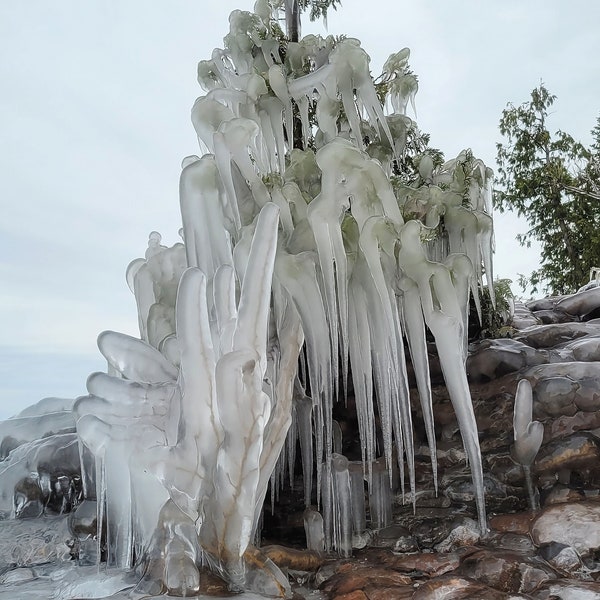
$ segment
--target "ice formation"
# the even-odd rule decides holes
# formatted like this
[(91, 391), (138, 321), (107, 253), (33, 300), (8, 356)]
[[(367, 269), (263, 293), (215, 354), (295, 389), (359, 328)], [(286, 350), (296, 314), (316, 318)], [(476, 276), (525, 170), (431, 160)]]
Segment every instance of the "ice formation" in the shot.
[(513, 454), (516, 460), (522, 467), (526, 481), (529, 496), (530, 508), (535, 511), (539, 507), (535, 495), (531, 474), (531, 467), (542, 444), (544, 433), (544, 425), (538, 421), (533, 421), (533, 393), (531, 383), (526, 379), (522, 379), (517, 386), (515, 398), (513, 424), (514, 432), (514, 441)]
[[(364, 490), (367, 484), (372, 528), (390, 523), (393, 472), (408, 473), (407, 499), (414, 502), (415, 488), (412, 412), (407, 383), (407, 353), (415, 371), (435, 479), (436, 453), (426, 336), (432, 334), (464, 440), (475, 486), (480, 528), (485, 529), (483, 479), (477, 432), (465, 371), (468, 305), (485, 279), (491, 285), (490, 171), (468, 151), (438, 167), (427, 153), (415, 158), (419, 175), (400, 183), (395, 170), (409, 136), (418, 134), (415, 123), (405, 113), (418, 88), (405, 49), (389, 58), (378, 89), (369, 74), (369, 58), (356, 39), (309, 36), (297, 42), (285, 40), (278, 26), (279, 4), (258, 0), (254, 12), (233, 11), (224, 47), (198, 65), (198, 81), (206, 93), (193, 104), (192, 119), (203, 155), (184, 159), (180, 185), (183, 243), (164, 248), (159, 233), (152, 232), (146, 254), (129, 265), (126, 276), (138, 306), (140, 339), (113, 332), (100, 334), (99, 345), (109, 371), (90, 375), (87, 396), (78, 399), (72, 412), (52, 412), (57, 429), (76, 419), (84, 492), (98, 503), (98, 541), (107, 537), (107, 564), (123, 568), (146, 566), (140, 588), (190, 596), (198, 589), (198, 563), (205, 561), (237, 588), (282, 597), (290, 594), (287, 579), (254, 545), (266, 492), (283, 481), (286, 467), (293, 470), (296, 435), (300, 441), (309, 547), (351, 554), (353, 534), (360, 535), (366, 527)], [(362, 446), (362, 463), (351, 463), (341, 454), (332, 413), (335, 402), (344, 402), (351, 379)], [(19, 456), (29, 453), (33, 466), (46, 451), (35, 416), (24, 416), (8, 425), (7, 432), (22, 432), (4, 467), (13, 483), (23, 475)], [(387, 114), (377, 95), (384, 90), (393, 113)], [(71, 438), (55, 439), (53, 450), (68, 448)]]

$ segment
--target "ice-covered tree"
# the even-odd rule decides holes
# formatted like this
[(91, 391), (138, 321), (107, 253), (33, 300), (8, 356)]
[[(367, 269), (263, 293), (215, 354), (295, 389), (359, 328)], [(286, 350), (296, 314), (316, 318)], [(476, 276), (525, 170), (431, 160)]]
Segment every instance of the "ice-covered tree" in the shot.
[[(490, 193), (490, 170), (468, 150), (445, 164), (406, 113), (417, 91), (417, 80), (408, 67), (409, 49), (390, 55), (376, 84), (370, 74), (369, 58), (357, 39), (309, 36), (297, 41), (284, 35), (279, 24), (285, 9), (297, 3), (257, 1), (253, 12), (233, 11), (224, 46), (198, 65), (198, 80), (205, 93), (193, 105), (192, 120), (202, 152), (184, 159), (180, 185), (183, 243), (166, 249), (153, 231), (145, 257), (132, 261), (126, 275), (137, 302), (140, 339), (109, 331), (100, 335), (99, 346), (108, 363), (108, 373), (94, 373), (88, 380), (88, 395), (75, 403), (86, 493), (98, 501), (99, 540), (107, 539), (109, 565), (144, 568), (141, 589), (191, 595), (198, 589), (201, 557), (235, 587), (278, 597), (290, 594), (286, 577), (255, 547), (259, 518), (269, 485), (276, 486), (286, 462), (286, 437), (291, 451), (300, 437), (306, 506), (319, 503), (322, 516), (311, 513), (312, 539), (323, 540), (327, 550), (350, 552), (352, 499), (347, 460), (336, 452), (333, 405), (344, 401), (351, 381), (356, 404), (365, 478), (375, 499), (389, 489), (394, 462), (408, 477), (406, 500), (414, 502), (415, 488), (412, 414), (406, 364), (412, 360), (436, 482), (436, 448), (426, 336), (434, 338), (471, 467), (480, 526), (485, 529), (483, 478), (477, 431), (465, 370), (470, 296), (478, 303), (480, 285), (492, 283)], [(298, 7), (323, 11), (331, 2), (298, 2)], [(384, 522), (383, 507), (370, 507)]]

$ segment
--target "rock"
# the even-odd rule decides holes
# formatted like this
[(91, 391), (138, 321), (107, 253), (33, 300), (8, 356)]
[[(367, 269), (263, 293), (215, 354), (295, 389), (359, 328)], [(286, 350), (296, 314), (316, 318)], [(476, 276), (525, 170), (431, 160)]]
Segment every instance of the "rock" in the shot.
[(543, 350), (537, 350), (520, 341), (508, 338), (485, 340), (469, 346), (469, 356), (467, 362), (467, 373), (470, 380), (476, 382), (489, 381), (518, 370), (548, 362), (548, 353)]
[(278, 567), (290, 569), (297, 571), (315, 571), (322, 566), (324, 560), (318, 553), (308, 550), (299, 550), (278, 545), (262, 546), (261, 551), (265, 556), (273, 561)]
[(540, 449), (533, 466), (534, 472), (538, 474), (557, 473), (564, 470), (573, 471), (580, 471), (600, 469), (600, 439), (590, 433), (577, 433), (566, 438), (554, 440)]
[(76, 509), (74, 512), (70, 513), (69, 523), (70, 529), (74, 536), (85, 538), (89, 536), (95, 536), (97, 533), (97, 502), (94, 500), (84, 500)]
[(392, 550), (395, 554), (402, 553), (416, 552), (419, 548), (415, 538), (411, 535), (406, 536), (402, 536), (396, 539), (394, 546)]
[(547, 310), (533, 311), (533, 315), (543, 324), (556, 324), (565, 323), (571, 321), (572, 317), (569, 315), (556, 309), (552, 310)]
[(558, 504), (568, 502), (576, 502), (585, 500), (585, 495), (582, 491), (574, 489), (566, 485), (557, 482), (551, 489), (541, 494), (541, 502), (543, 506), (549, 506), (553, 504)]
[(389, 569), (376, 567), (369, 565), (365, 566), (348, 563), (344, 563), (334, 575), (323, 583), (320, 588), (327, 596), (328, 598), (337, 599), (341, 596), (363, 590), (368, 587), (392, 589), (398, 587), (411, 586), (411, 578)]
[(370, 586), (366, 587), (367, 596), (368, 600), (412, 600), (414, 589), (413, 585), (408, 585), (404, 586), (399, 586), (392, 588), (381, 587), (377, 588)]
[(524, 534), (528, 534), (530, 530), (532, 521), (534, 520), (536, 515), (529, 511), (527, 512), (523, 512), (510, 514), (498, 515), (491, 517), (489, 521), (489, 526), (495, 531), (503, 533)]
[(514, 335), (514, 339), (520, 341), (533, 348), (552, 348), (572, 341), (588, 335), (600, 335), (600, 326), (593, 324), (572, 322), (570, 323), (536, 326), (519, 332)]
[(338, 570), (342, 564), (346, 564), (346, 561), (340, 561), (329, 562), (325, 564), (319, 569), (315, 575), (315, 585), (318, 589), (326, 581), (335, 575)]
[(7, 567), (29, 567), (55, 561), (60, 562), (71, 560), (75, 541), (69, 530), (66, 516), (46, 517), (35, 519), (9, 520), (0, 521), (0, 570)]
[(510, 323), (512, 327), (518, 330), (525, 330), (531, 327), (540, 325), (540, 321), (535, 317), (530, 309), (523, 303), (515, 300), (513, 315)]
[(547, 310), (553, 310), (557, 302), (563, 298), (563, 296), (550, 296), (544, 298), (532, 300), (525, 303), (525, 307), (532, 312), (536, 311)]
[(362, 590), (356, 590), (349, 593), (345, 593), (340, 595), (330, 596), (335, 600), (369, 600), (369, 599)]
[(589, 334), (585, 336), (560, 345), (554, 348), (564, 360), (587, 362), (600, 361), (600, 330), (597, 333)]
[(600, 502), (587, 500), (583, 502), (552, 505), (544, 509), (531, 525), (531, 535), (535, 544), (539, 546), (554, 542), (572, 547), (582, 556), (589, 554), (600, 547)]
[(14, 489), (14, 495), (15, 517), (19, 519), (24, 519), (41, 517), (44, 512), (45, 504), (43, 494), (38, 482), (37, 478), (27, 477), (18, 482)]
[(450, 552), (460, 547), (468, 546), (472, 546), (478, 543), (481, 538), (481, 535), (478, 524), (473, 519), (465, 518), (461, 523), (454, 527), (448, 536), (441, 542), (434, 547), (437, 552)]
[(435, 578), (423, 584), (417, 588), (413, 595), (412, 600), (508, 600), (506, 593), (499, 591), (467, 578), (454, 575), (446, 575), (444, 576)]
[(447, 537), (451, 530), (455, 509), (423, 509), (417, 506), (416, 512), (413, 516), (411, 509), (410, 513), (403, 516), (403, 520), (410, 532), (417, 542), (419, 548), (424, 549), (431, 548)]
[[(510, 507), (514, 507), (514, 500), (508, 492), (514, 492), (514, 489), (509, 490), (506, 485), (490, 473), (484, 473), (484, 486), (487, 510), (497, 512), (503, 512)], [(467, 476), (459, 476), (456, 480), (451, 483), (447, 483), (449, 478), (445, 474), (440, 485), (444, 494), (451, 499), (454, 504), (468, 504), (473, 505), (475, 500), (475, 494), (472, 480)], [(522, 470), (518, 482), (522, 486), (523, 479)]]
[(573, 579), (563, 579), (544, 582), (536, 592), (534, 596), (536, 600), (600, 600), (600, 583), (596, 582), (586, 582)]
[(399, 525), (392, 525), (376, 531), (370, 547), (379, 548), (394, 548), (399, 538), (400, 539), (412, 539), (412, 544), (416, 546), (416, 540), (411, 535), (407, 528)]
[(387, 565), (396, 570), (408, 573), (423, 573), (429, 576), (438, 576), (452, 571), (458, 568), (462, 554), (458, 552), (443, 553), (445, 554), (429, 553), (417, 553), (395, 556), (393, 562), (388, 562)]
[(570, 416), (560, 416), (556, 419), (544, 422), (544, 441), (547, 442), (554, 439), (568, 436), (579, 431), (589, 431), (595, 435), (594, 430), (600, 427), (600, 410), (592, 412), (584, 412), (580, 411)]
[(462, 561), (459, 572), (466, 577), (472, 579), (501, 591), (516, 593), (529, 593), (536, 589), (542, 582), (556, 577), (556, 573), (541, 563), (538, 564), (520, 554), (503, 551), (495, 551), (486, 549), (471, 554)]
[(557, 570), (563, 574), (569, 574), (580, 579), (586, 579), (581, 576), (583, 565), (581, 559), (574, 548), (553, 542), (539, 548), (539, 555)]
[(512, 533), (505, 533), (501, 534), (489, 534), (485, 541), (488, 547), (527, 555), (531, 555), (535, 554), (535, 546), (528, 535)]
[(3, 574), (0, 578), (0, 585), (4, 585), (17, 583), (21, 583), (35, 579), (36, 577), (35, 573), (29, 568), (18, 568)]
[[(524, 476), (522, 467), (507, 452), (487, 457), (487, 459), (491, 473), (501, 482), (508, 486), (524, 486)], [(515, 490), (511, 488), (511, 492), (515, 492)]]
[(533, 385), (534, 393), (536, 412), (542, 410), (545, 416), (555, 417), (568, 416), (573, 416), (577, 411), (577, 407), (575, 403), (575, 397), (580, 387), (578, 382), (567, 376), (555, 375), (557, 376), (547, 376)]
[(573, 294), (565, 297), (556, 303), (555, 309), (564, 313), (578, 317), (584, 321), (597, 316), (595, 313), (600, 309), (600, 288), (596, 287)]
[(573, 416), (578, 410), (593, 411), (600, 409), (600, 393), (597, 383), (600, 379), (600, 362), (590, 362), (574, 361), (572, 362), (559, 362), (536, 366), (528, 369), (521, 374), (532, 382), (534, 397), (534, 414), (536, 418), (568, 416)]

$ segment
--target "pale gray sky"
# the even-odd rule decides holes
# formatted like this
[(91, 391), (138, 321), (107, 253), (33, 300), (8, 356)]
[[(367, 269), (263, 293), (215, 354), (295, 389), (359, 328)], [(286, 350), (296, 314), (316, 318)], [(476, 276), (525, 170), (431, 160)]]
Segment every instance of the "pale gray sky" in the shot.
[[(0, 420), (45, 396), (74, 397), (85, 393), (85, 379), (91, 371), (105, 368), (94, 343), (98, 333), (106, 328), (136, 334), (135, 306), (123, 276), (130, 259), (143, 255), (149, 231), (160, 230), (167, 245), (176, 241), (179, 226), (178, 185), (181, 158), (198, 151), (188, 112), (200, 91), (195, 79), (196, 61), (209, 57), (228, 30), (227, 17), (233, 8), (252, 9), (253, 0), (172, 0), (168, 2), (85, 0), (29, 0), (0, 3)], [(487, 0), (418, 0), (408, 3), (395, 0), (344, 0), (343, 7), (329, 16), (329, 31), (361, 38), (376, 75), (388, 55), (406, 46), (411, 47), (411, 64), (421, 80), (417, 100), (417, 122), (449, 159), (468, 146), (493, 169), (500, 114), (507, 102), (522, 103), (541, 79), (558, 98), (550, 126), (566, 130), (586, 143), (600, 109), (600, 3), (584, 0)], [(518, 247), (513, 236), (524, 229), (513, 219), (497, 218), (496, 276), (513, 278), (536, 267), (537, 256)]]

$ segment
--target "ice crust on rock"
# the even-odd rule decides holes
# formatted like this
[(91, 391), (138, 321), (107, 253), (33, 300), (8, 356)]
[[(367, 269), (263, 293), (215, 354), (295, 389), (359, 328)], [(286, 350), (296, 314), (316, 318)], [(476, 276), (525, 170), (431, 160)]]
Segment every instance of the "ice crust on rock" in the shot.
[[(368, 486), (373, 526), (382, 528), (390, 522), (393, 461), (397, 460), (402, 488), (407, 472), (411, 502), (415, 499), (413, 429), (407, 379), (405, 341), (415, 371), (435, 479), (436, 451), (425, 332), (432, 332), (463, 437), (475, 486), (480, 528), (485, 529), (483, 479), (477, 432), (465, 371), (468, 304), (485, 281), (492, 285), (490, 194), (491, 172), (468, 151), (440, 166), (423, 154), (416, 179), (393, 185), (390, 175), (416, 125), (405, 113), (417, 90), (406, 49), (388, 59), (383, 77), (393, 114), (385, 114), (369, 71), (369, 58), (356, 39), (312, 36), (288, 44), (285, 59), (279, 49), (272, 4), (259, 0), (254, 12), (232, 12), (224, 47), (198, 66), (198, 80), (206, 93), (193, 104), (192, 120), (203, 155), (185, 158), (179, 186), (184, 243), (165, 248), (157, 231), (150, 235), (147, 252), (127, 267), (127, 280), (137, 302), (140, 339), (113, 332), (102, 332), (97, 343), (108, 364), (108, 372), (90, 375), (87, 395), (77, 400), (72, 413), (53, 400), (1, 426), (0, 436), (34, 444), (43, 434), (77, 424), (85, 493), (98, 502), (98, 539), (107, 536), (109, 565), (129, 569), (137, 562), (147, 568), (141, 587), (157, 578), (160, 590), (189, 595), (198, 591), (198, 565), (202, 559), (237, 588), (283, 597), (291, 593), (286, 577), (253, 546), (269, 484), (276, 486), (293, 460), (296, 436), (300, 437), (306, 507), (318, 504), (321, 514), (309, 508), (305, 520), (312, 547), (350, 554), (353, 535), (364, 530), (364, 481)], [(362, 479), (334, 446), (333, 405), (344, 400), (350, 373), (355, 394), (362, 449)], [(375, 412), (380, 418), (383, 448), (377, 448)], [(29, 449), (14, 449), (7, 459), (11, 465)], [(6, 496), (20, 471), (11, 466), (15, 474), (1, 491)], [(302, 140), (295, 135), (295, 118), (302, 123)], [(310, 107), (315, 109), (316, 123), (309, 123)]]

